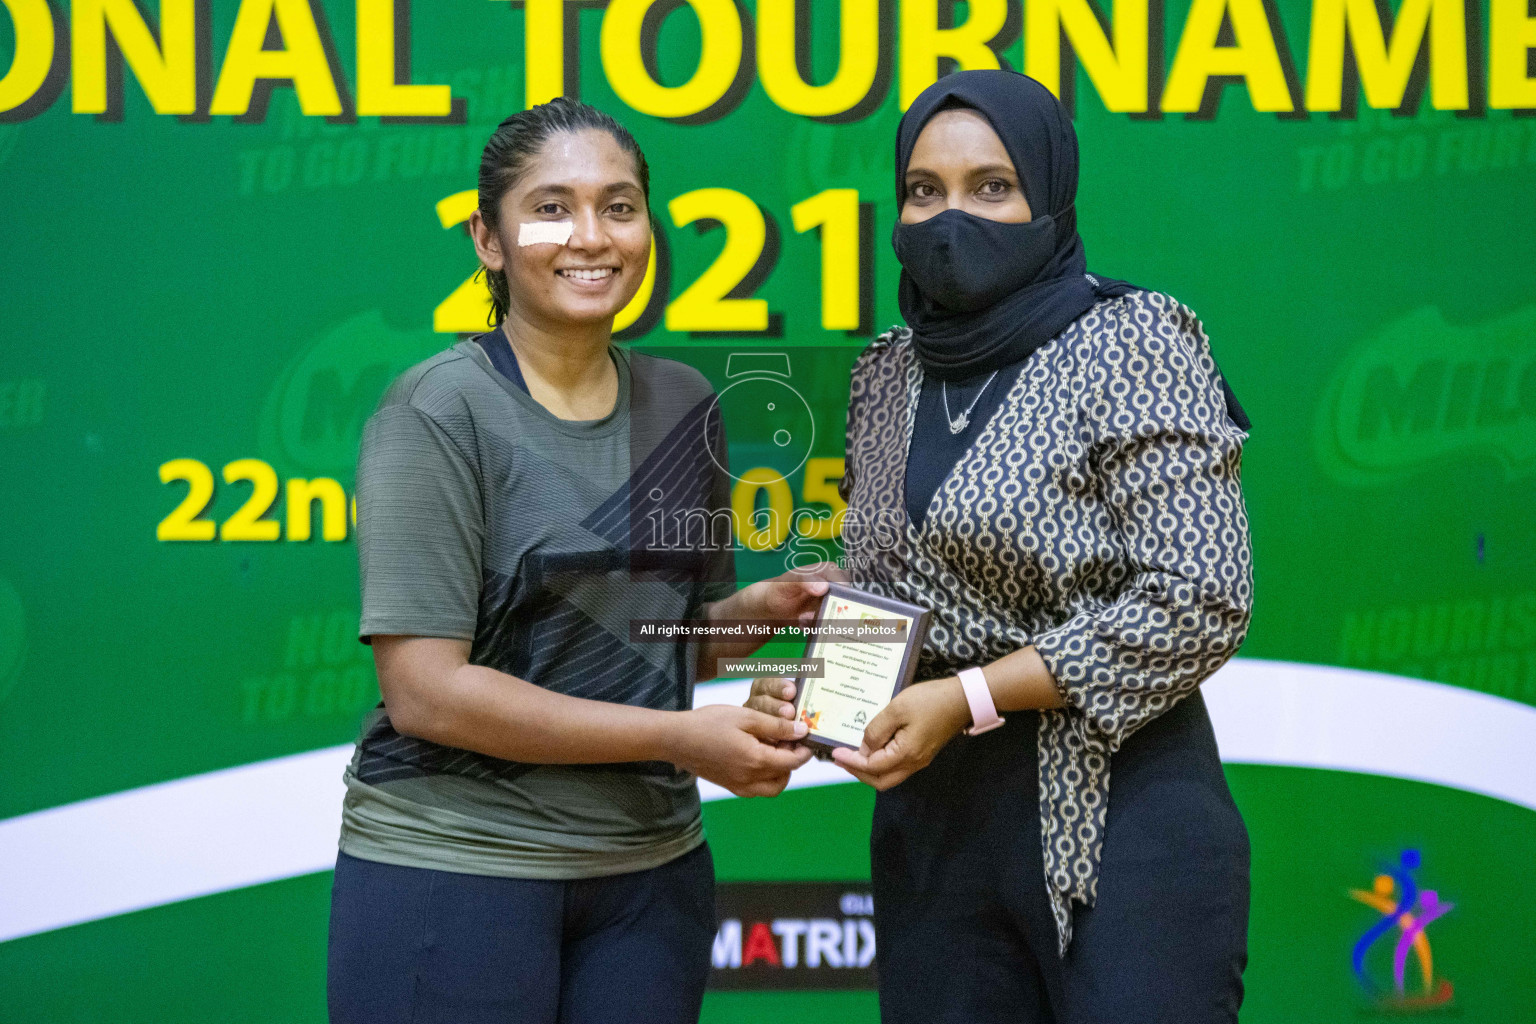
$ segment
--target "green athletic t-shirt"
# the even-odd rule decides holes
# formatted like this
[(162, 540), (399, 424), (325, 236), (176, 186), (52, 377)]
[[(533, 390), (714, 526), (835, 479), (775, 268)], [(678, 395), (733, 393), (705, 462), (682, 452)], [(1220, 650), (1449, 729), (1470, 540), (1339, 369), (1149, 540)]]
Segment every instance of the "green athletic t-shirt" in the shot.
[[(631, 642), (630, 619), (694, 618), (703, 604), (734, 592), (724, 437), (712, 388), (699, 372), (679, 363), (612, 348), (619, 384), (615, 409), (601, 420), (560, 421), (495, 370), (480, 345), (465, 341), (405, 372), (387, 392), (363, 432), (357, 477), (358, 537), (362, 594), (361, 635), (413, 635), (471, 640), (470, 660), (563, 694), (667, 710), (691, 707), (695, 644)], [(382, 704), (367, 715), (346, 778), (341, 850), (364, 859), (479, 874), (552, 879), (592, 877), (655, 867), (693, 849), (703, 840), (696, 780), (667, 762), (544, 766), (514, 762), (399, 734)], [(657, 527), (690, 519), (722, 528), (682, 533)]]

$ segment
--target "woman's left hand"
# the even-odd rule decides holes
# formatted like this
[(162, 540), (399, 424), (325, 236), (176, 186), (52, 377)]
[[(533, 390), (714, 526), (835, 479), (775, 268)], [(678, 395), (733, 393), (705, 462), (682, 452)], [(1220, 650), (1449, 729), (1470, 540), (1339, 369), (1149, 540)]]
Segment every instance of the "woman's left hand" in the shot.
[(930, 763), (934, 757), (970, 720), (970, 710), (957, 677), (947, 677), (924, 682), (905, 688), (867, 725), (860, 749), (836, 748), (832, 756), (836, 762), (860, 780), (882, 791), (897, 785)]

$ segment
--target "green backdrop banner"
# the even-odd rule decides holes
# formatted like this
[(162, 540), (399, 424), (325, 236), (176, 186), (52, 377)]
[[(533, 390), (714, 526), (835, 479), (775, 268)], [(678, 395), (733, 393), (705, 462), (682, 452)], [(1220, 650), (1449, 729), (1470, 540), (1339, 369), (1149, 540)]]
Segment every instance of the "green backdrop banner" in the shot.
[[(1007, 63), (1048, 83), (1073, 109), (1082, 144), (1079, 222), (1094, 270), (1173, 294), (1201, 314), (1219, 360), (1255, 424), (1245, 467), (1258, 600), (1244, 657), (1404, 676), (1375, 701), (1291, 707), (1287, 721), (1218, 720), (1229, 762), (1228, 774), (1254, 838), (1253, 917), (1246, 1020), (1264, 1023), (1426, 1013), (1504, 1024), (1536, 1015), (1536, 893), (1527, 882), (1536, 842), (1530, 759), (1505, 755), (1536, 718), (1536, 116), (1536, 14), (1525, 0), (1117, 0), (828, 0), (525, 0), (408, 4), (406, 0), (0, 1), (0, 195), (4, 195), (0, 345), (0, 1021), (322, 1021), (328, 877), (316, 864), (119, 906), (107, 875), (35, 886), (61, 862), (127, 858), (142, 844), (196, 845), (200, 821), (105, 811), (115, 793), (161, 807), (154, 785), (347, 744), (378, 691), (367, 649), (355, 642), (358, 605), (351, 499), (359, 428), (393, 375), (485, 325), (486, 301), (466, 232), (482, 144), (505, 115), (564, 92), (601, 106), (631, 128), (652, 164), (656, 267), (622, 322), (624, 343), (694, 362), (723, 389), (735, 354), (785, 354), (814, 431), (787, 465), (769, 442), (732, 433), (737, 508), (837, 511), (848, 364), (873, 335), (896, 321), (891, 158), (900, 111), (942, 72)], [(826, 922), (820, 948), (850, 958), (848, 989), (822, 978), (803, 991), (735, 975), (707, 997), (705, 1020), (878, 1019), (862, 939), (870, 791), (850, 784), (801, 787), (774, 801), (711, 800), (705, 820), (731, 907), (716, 954), (724, 972), (734, 949), (754, 972)], [(1396, 870), (1455, 906), (1430, 924), (1397, 992), (1390, 933), (1354, 972), (1352, 948), (1392, 907)], [(790, 550), (836, 551), (825, 520), (744, 536), (743, 577), (772, 573)], [(1309, 736), (1345, 749), (1358, 738), (1409, 767), (1308, 753)], [(1443, 697), (1469, 719), (1425, 718)]]

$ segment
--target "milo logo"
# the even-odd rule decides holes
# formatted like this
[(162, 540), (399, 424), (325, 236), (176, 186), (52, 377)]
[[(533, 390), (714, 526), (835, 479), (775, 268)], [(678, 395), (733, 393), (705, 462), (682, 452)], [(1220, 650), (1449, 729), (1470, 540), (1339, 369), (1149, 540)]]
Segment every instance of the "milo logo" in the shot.
[(1340, 482), (1358, 484), (1382, 482), (1408, 475), (1446, 456), (1482, 456), (1497, 459), (1511, 478), (1536, 471), (1536, 308), (1536, 304), (1480, 325), (1465, 327), (1449, 325), (1437, 309), (1422, 308), (1389, 325), (1356, 347), (1337, 371), (1319, 408), (1316, 429), (1317, 452), (1324, 468)]
[(401, 332), (387, 326), (378, 310), (351, 317), (305, 346), (281, 373), (264, 406), (260, 430), (260, 447), (271, 461), (281, 461), (289, 471), (347, 476), (356, 459), (360, 431), (387, 386), (404, 370), (452, 343), (452, 337), (427, 331)]

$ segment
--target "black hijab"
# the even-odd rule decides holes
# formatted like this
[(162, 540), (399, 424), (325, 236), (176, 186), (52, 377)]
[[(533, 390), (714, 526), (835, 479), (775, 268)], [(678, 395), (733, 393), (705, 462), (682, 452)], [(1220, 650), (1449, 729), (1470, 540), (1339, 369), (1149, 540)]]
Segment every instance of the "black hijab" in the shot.
[[(906, 194), (906, 172), (917, 138), (931, 116), (952, 106), (974, 110), (987, 119), (1011, 158), (1032, 213), (1030, 223), (1012, 224), (984, 219), (959, 210), (946, 210), (918, 224), (895, 224), (892, 244), (903, 266), (898, 296), (901, 313), (912, 331), (915, 350), (927, 373), (948, 381), (964, 380), (1019, 362), (1060, 333), (1101, 298), (1116, 297), (1137, 289), (1125, 282), (1088, 274), (1083, 243), (1076, 229), (1075, 203), (1079, 165), (1078, 142), (1070, 117), (1051, 91), (1030, 77), (1004, 70), (971, 70), (945, 76), (923, 91), (905, 113), (898, 128), (895, 165), (898, 212)], [(1217, 369), (1230, 416), (1243, 430), (1249, 429), (1249, 420)]]
[(933, 115), (952, 106), (972, 109), (988, 120), (1010, 156), (1033, 215), (1028, 224), (1005, 224), (958, 211), (945, 211), (917, 225), (896, 224), (892, 242), (903, 265), (899, 289), (900, 310), (913, 331), (916, 350), (928, 372), (953, 382), (1020, 361), (1052, 338), (1094, 304), (1099, 288), (1087, 275), (1084, 247), (1076, 229), (1075, 198), (1078, 176), (1078, 150), (1075, 131), (1063, 107), (1043, 85), (1019, 73), (997, 70), (978, 70), (946, 75), (919, 95), (901, 120), (896, 145), (896, 183), (899, 209), (906, 192), (906, 170), (919, 133)]

